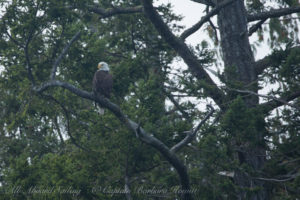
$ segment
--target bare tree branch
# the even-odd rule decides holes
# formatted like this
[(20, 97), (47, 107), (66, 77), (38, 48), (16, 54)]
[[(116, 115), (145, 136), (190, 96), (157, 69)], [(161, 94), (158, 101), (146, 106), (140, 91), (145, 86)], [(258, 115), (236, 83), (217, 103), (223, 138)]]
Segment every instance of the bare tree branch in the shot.
[(177, 152), (189, 143), (192, 142), (201, 126), (209, 119), (214, 112), (215, 111), (213, 107), (210, 105), (206, 105), (211, 109), (210, 111), (205, 117), (196, 127), (194, 130), (188, 131), (186, 132), (187, 136), (181, 141), (172, 147), (171, 150), (172, 153), (176, 153)]
[(53, 64), (52, 69), (52, 71), (50, 75), (50, 80), (54, 80), (58, 65), (59, 65), (65, 55), (68, 51), (71, 46), (79, 37), (81, 33), (79, 30), (72, 38), (68, 44), (66, 45), (61, 53), (58, 57)]
[(264, 18), (266, 19), (263, 19), (258, 22), (251, 27), (250, 28), (248, 32), (248, 37), (249, 37), (255, 32), (259, 29), (260, 29), (262, 25), (268, 18)]
[(247, 90), (243, 90), (230, 88), (227, 87), (227, 89), (238, 92), (243, 93), (251, 94), (252, 95), (263, 97), (268, 99), (272, 99), (273, 100), (259, 105), (262, 106), (276, 106), (270, 110), (283, 105), (287, 105), (295, 108), (300, 110), (300, 108), (297, 106), (289, 103), (288, 101), (290, 101), (300, 96), (300, 91), (298, 91), (287, 97), (283, 98), (277, 98), (273, 96), (269, 95), (258, 94), (258, 93), (251, 91)]
[(283, 8), (277, 9), (273, 9), (269, 11), (256, 13), (254, 14), (248, 14), (247, 18), (249, 23), (250, 22), (260, 20), (262, 20), (270, 18), (274, 18), (283, 16), (295, 13), (299, 13), (300, 11), (300, 6), (296, 6), (296, 7)]
[(186, 30), (181, 34), (180, 39), (185, 40), (186, 38), (194, 33), (202, 27), (202, 25), (210, 20), (210, 18), (217, 14), (222, 8), (229, 5), (236, 0), (226, 0), (228, 1), (224, 1), (216, 6), (213, 10), (211, 10), (208, 14), (201, 18), (202, 19), (190, 28)]
[(185, 119), (190, 121), (191, 119), (191, 118), (188, 113), (184, 110), (174, 98), (172, 95), (173, 94), (168, 93), (167, 91), (163, 90), (164, 93), (174, 105), (182, 114)]
[(99, 8), (101, 7), (91, 6), (87, 6), (89, 11), (93, 12), (97, 14), (101, 15), (102, 18), (105, 18), (110, 17), (114, 15), (123, 14), (138, 13), (143, 12), (143, 7), (141, 6), (131, 7), (125, 8), (119, 7), (115, 7), (107, 9)]
[(295, 173), (297, 174), (290, 175), (288, 178), (284, 179), (267, 178), (255, 177), (252, 178), (254, 179), (265, 181), (278, 182), (286, 182), (292, 180), (296, 178), (300, 175), (300, 173)]
[(33, 89), (35, 92), (39, 92), (40, 93), (48, 89), (48, 88), (55, 87), (62, 87), (69, 90), (70, 91), (80, 97), (94, 101), (95, 99), (95, 98), (92, 93), (87, 92), (83, 90), (81, 90), (70, 84), (65, 82), (63, 82), (56, 80), (52, 80), (44, 83), (40, 86), (34, 86)]
[(222, 110), (223, 106), (223, 103), (225, 95), (222, 90), (220, 90), (208, 74), (203, 68), (199, 62), (198, 59), (183, 41), (175, 36), (170, 30), (156, 11), (150, 1), (146, 0), (142, 0), (144, 7), (144, 11), (155, 27), (160, 34), (166, 41), (183, 59), (188, 66), (194, 76), (199, 80), (203, 80), (208, 86), (204, 89), (207, 93), (216, 103)]

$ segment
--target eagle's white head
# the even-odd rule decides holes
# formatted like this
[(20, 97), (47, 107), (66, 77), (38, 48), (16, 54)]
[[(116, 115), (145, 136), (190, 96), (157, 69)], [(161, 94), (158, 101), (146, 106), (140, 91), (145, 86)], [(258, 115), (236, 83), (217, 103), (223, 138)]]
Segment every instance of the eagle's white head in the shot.
[(99, 62), (97, 67), (98, 67), (99, 70), (105, 71), (109, 71), (110, 69), (107, 63), (102, 61), (103, 62)]

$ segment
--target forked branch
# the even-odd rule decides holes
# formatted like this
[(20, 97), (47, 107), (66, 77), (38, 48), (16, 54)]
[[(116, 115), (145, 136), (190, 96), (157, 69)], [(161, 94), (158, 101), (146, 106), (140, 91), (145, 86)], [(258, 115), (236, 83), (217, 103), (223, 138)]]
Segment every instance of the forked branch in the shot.
[(186, 30), (181, 34), (180, 39), (184, 40), (191, 35), (201, 28), (203, 24), (209, 21), (214, 15), (218, 14), (219, 11), (223, 8), (229, 5), (235, 1), (237, 0), (228, 0), (219, 4), (213, 9), (203, 17), (201, 18), (202, 19), (190, 28)]
[(208, 108), (210, 108), (210, 112), (205, 116), (203, 120), (201, 120), (199, 124), (198, 124), (194, 130), (191, 130), (186, 132), (187, 136), (181, 141), (172, 147), (171, 150), (172, 153), (176, 153), (177, 152), (192, 141), (195, 137), (201, 126), (211, 117), (215, 110), (214, 109), (211, 105), (207, 105)]

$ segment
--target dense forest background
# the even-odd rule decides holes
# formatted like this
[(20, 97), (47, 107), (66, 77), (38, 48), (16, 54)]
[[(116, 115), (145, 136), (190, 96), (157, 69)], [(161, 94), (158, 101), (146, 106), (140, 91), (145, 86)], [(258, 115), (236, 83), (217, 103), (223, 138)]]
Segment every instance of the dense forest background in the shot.
[[(192, 28), (178, 25), (182, 17), (173, 13), (171, 4), (154, 6), (152, 0), (100, 0), (96, 1), (66, 0), (33, 0), (0, 0), (1, 9), (0, 36), (0, 199), (154, 199), (249, 199), (253, 200), (272, 199), (300, 199), (300, 53), (299, 30), (300, 6), (298, 0), (191, 0), (205, 6), (202, 17)], [(92, 79), (99, 61), (106, 61), (110, 66), (114, 81), (112, 97), (108, 99), (92, 94)], [(261, 43), (267, 43), (272, 50), (271, 54), (259, 60), (255, 60), (254, 53)], [(200, 38), (196, 46), (187, 45), (184, 40), (201, 29), (207, 36), (207, 41)], [(95, 102), (105, 109), (104, 115), (99, 115)], [(252, 35), (259, 39), (252, 44), (248, 40)], [(217, 70), (217, 62), (222, 64)]]

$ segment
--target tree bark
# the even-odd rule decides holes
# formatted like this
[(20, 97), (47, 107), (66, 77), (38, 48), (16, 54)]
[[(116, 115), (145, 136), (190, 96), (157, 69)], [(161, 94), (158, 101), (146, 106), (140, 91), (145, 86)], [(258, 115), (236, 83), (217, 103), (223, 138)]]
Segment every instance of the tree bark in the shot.
[[(218, 22), (221, 39), (221, 45), (225, 67), (225, 79), (228, 84), (232, 84), (256, 93), (258, 92), (257, 81), (257, 75), (255, 69), (255, 62), (248, 38), (247, 25), (247, 12), (245, 8), (243, 0), (237, 0), (229, 6), (223, 8), (218, 15)], [(237, 191), (238, 195), (238, 199), (262, 200), (267, 198), (267, 194), (262, 181), (253, 181), (248, 173), (243, 170), (235, 170), (234, 182), (240, 189)], [(255, 171), (260, 171), (264, 165), (265, 161), (265, 150), (264, 145), (249, 145), (250, 141), (238, 145), (239, 152), (236, 152), (235, 158), (238, 159), (240, 164), (246, 164), (251, 167)], [(254, 96), (250, 96), (244, 97), (244, 102), (249, 109), (258, 105), (258, 96)], [(228, 91), (230, 100), (233, 100), (239, 94)], [(263, 188), (255, 192), (247, 193), (247, 189), (251, 188)], [(255, 139), (258, 141), (263, 141), (263, 137), (262, 134), (258, 134)], [(225, 0), (219, 0), (218, 3), (222, 3)], [(237, 145), (235, 141), (233, 142)]]

